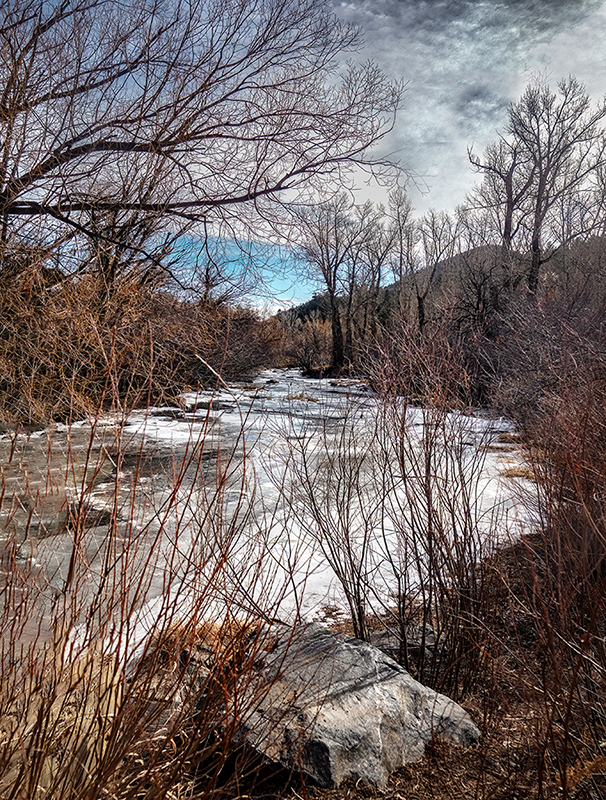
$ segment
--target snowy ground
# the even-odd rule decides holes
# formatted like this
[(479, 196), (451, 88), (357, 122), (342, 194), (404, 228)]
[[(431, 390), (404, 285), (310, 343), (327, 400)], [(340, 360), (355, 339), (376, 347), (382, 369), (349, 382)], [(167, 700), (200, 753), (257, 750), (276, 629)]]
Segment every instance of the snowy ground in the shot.
[[(182, 395), (182, 408), (154, 408), (130, 414), (126, 421), (108, 417), (39, 433), (0, 444), (7, 450), (22, 447), (21, 456), (2, 472), (20, 488), (3, 512), (5, 539), (18, 543), (17, 556), (46, 574), (49, 612), (62, 588), (76, 544), (81, 562), (81, 585), (89, 600), (96, 594), (108, 555), (107, 524), (97, 523), (80, 542), (72, 524), (49, 522), (49, 512), (77, 504), (84, 491), (95, 509), (118, 509), (112, 543), (114, 563), (123, 563), (135, 553), (128, 567), (134, 576), (144, 561), (148, 576), (141, 582), (128, 635), (139, 640), (163, 609), (176, 607), (183, 615), (196, 604), (192, 564), (202, 564), (201, 573), (210, 573), (225, 554), (217, 592), (205, 595), (202, 610), (210, 616), (218, 615), (226, 597), (237, 598), (243, 608), (263, 608), (275, 619), (322, 618), (328, 609), (347, 610), (341, 585), (335, 574), (351, 556), (381, 602), (394, 588), (394, 570), (401, 569), (402, 536), (411, 514), (403, 488), (390, 485), (398, 482), (398, 469), (391, 469), (390, 443), (377, 447), (381, 406), (368, 387), (356, 380), (316, 380), (303, 378), (297, 370), (267, 370), (251, 384)], [(486, 552), (497, 540), (516, 535), (531, 523), (512, 482), (502, 474), (521, 460), (514, 444), (506, 443), (509, 423), (478, 413), (472, 415), (450, 414), (444, 424), (455, 442), (455, 462), (435, 454), (429, 471), (448, 499), (443, 514), (459, 514), (461, 498), (466, 499), (478, 552)], [(411, 470), (425, 470), (414, 461), (432, 422), (431, 412), (408, 407), (405, 418)], [(33, 513), (38, 515), (46, 535), (28, 535)], [(350, 476), (355, 475), (359, 491), (347, 493)], [(218, 495), (214, 487), (218, 475), (225, 479)], [(49, 490), (48, 472), (51, 462), (54, 478)], [(14, 498), (30, 498), (16, 509)], [(65, 465), (65, 453), (70, 452), (69, 470)]]
[[(189, 441), (208, 414), (214, 422), (207, 435), (227, 450), (233, 448), (246, 455), (249, 478), (254, 471), (254, 481), (249, 479), (248, 492), (255, 492), (255, 513), (249, 529), (259, 538), (258, 550), (248, 551), (247, 558), (264, 558), (269, 582), (280, 596), (279, 616), (288, 619), (295, 610), (305, 618), (321, 616), (324, 608), (344, 608), (343, 594), (332, 569), (327, 565), (314, 524), (304, 524), (291, 505), (285, 508), (284, 497), (294, 480), (292, 463), (299, 463), (304, 452), (319, 463), (333, 453), (343, 425), (353, 425), (358, 445), (373, 434), (377, 411), (377, 400), (364, 384), (354, 380), (319, 380), (303, 378), (297, 370), (266, 370), (251, 385), (183, 395), (185, 413), (182, 419), (168, 419), (143, 413), (131, 415), (130, 428), (165, 445), (182, 445)], [(498, 443), (499, 435), (511, 431), (510, 423), (501, 419), (491, 419), (479, 412), (471, 416), (452, 416), (452, 427), (458, 430), (475, 468), (480, 464), (481, 473), (470, 479), (476, 494), (473, 512), (480, 535), (502, 538), (516, 534), (530, 524), (527, 512), (519, 501), (514, 484), (502, 475), (505, 470), (520, 461), (516, 448)], [(377, 585), (387, 592), (391, 589), (389, 570), (382, 570), (383, 548), (396, 544), (388, 522), (382, 522), (383, 542), (377, 546), (371, 560)], [(410, 425), (422, 436), (424, 414), (421, 409), (409, 409)], [(248, 591), (271, 594), (272, 588), (251, 585)], [(368, 491), (372, 491), (372, 479), (367, 476)], [(284, 588), (288, 583), (291, 589), (284, 595)], [(358, 545), (352, 533), (352, 547)]]

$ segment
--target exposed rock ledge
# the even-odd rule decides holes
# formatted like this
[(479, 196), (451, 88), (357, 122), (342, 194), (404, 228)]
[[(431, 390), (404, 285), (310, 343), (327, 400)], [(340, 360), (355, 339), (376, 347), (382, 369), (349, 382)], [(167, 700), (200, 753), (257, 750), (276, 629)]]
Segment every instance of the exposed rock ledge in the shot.
[(435, 736), (463, 746), (477, 744), (481, 734), (466, 712), (452, 700), (420, 684), (392, 659), (370, 644), (334, 633), (318, 623), (296, 627), (280, 626), (270, 628), (271, 647), (259, 665), (261, 680), (272, 684), (261, 705), (247, 720), (248, 741), (266, 757), (311, 777), (322, 787), (337, 787), (348, 778), (380, 787), (384, 786), (391, 772), (422, 757), (426, 743)]

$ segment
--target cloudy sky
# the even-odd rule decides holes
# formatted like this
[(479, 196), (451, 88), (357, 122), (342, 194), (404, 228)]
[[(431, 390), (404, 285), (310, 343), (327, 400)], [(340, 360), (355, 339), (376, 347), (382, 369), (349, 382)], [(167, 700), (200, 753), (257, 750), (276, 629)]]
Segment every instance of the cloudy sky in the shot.
[(394, 154), (406, 168), (419, 176), (416, 187), (409, 190), (418, 211), (431, 207), (451, 209), (462, 200), (475, 179), (467, 159), (467, 147), (472, 145), (478, 154), (505, 124), (508, 103), (517, 100), (531, 76), (541, 74), (555, 87), (558, 80), (572, 74), (582, 81), (597, 102), (606, 92), (606, 0), (353, 0), (346, 2), (335, 1), (335, 13), (360, 27), (364, 33), (365, 45), (358, 58), (373, 58), (391, 78), (402, 78), (409, 84), (396, 127), (383, 147)]

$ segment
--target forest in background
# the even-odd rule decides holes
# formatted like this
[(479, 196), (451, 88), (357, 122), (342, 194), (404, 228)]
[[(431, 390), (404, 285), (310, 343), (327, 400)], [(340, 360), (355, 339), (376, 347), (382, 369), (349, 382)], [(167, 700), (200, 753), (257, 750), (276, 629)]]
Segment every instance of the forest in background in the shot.
[(561, 82), (555, 92), (539, 81), (529, 86), (520, 100), (509, 108), (509, 126), (481, 157), (470, 151), (469, 159), (480, 179), (475, 189), (453, 214), (431, 211), (419, 219), (402, 189), (392, 192), (387, 208), (369, 203), (357, 207), (346, 194), (316, 207), (297, 209), (301, 265), (323, 287), (311, 301), (278, 315), (293, 338), (285, 347), (291, 358), (309, 373), (337, 374), (344, 369), (364, 372), (377, 356), (390, 352), (393, 335), (439, 350), (441, 344), (457, 356), (469, 379), (461, 387), (467, 403), (495, 407), (519, 423), (548, 400), (572, 362), (580, 375), (587, 361), (600, 357), (605, 300), (604, 261), (606, 240), (604, 236), (604, 107), (592, 109), (586, 91), (572, 78)]

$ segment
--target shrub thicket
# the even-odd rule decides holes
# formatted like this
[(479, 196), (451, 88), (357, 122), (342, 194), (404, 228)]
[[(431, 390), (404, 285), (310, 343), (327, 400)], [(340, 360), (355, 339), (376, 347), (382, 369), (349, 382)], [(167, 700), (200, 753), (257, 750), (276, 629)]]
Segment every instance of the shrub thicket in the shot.
[(126, 409), (151, 404), (175, 403), (182, 390), (215, 383), (214, 370), (227, 379), (248, 379), (271, 358), (272, 336), (271, 324), (260, 322), (253, 311), (207, 300), (202, 302), (182, 300), (169, 293), (144, 286), (133, 279), (117, 282), (109, 295), (102, 283), (90, 275), (76, 280), (64, 280), (48, 285), (39, 274), (31, 276), (21, 274), (18, 279), (4, 280), (0, 287), (3, 314), (0, 323), (0, 417), (8, 421), (33, 422), (74, 419), (116, 404)]

